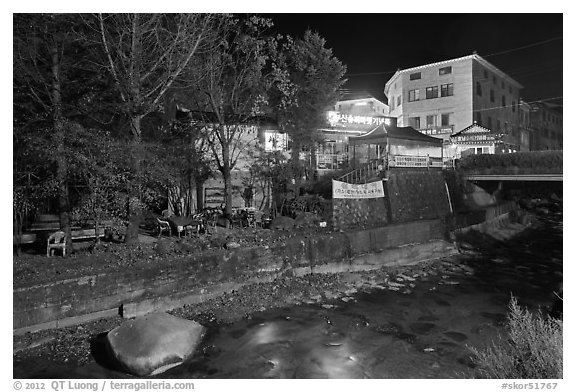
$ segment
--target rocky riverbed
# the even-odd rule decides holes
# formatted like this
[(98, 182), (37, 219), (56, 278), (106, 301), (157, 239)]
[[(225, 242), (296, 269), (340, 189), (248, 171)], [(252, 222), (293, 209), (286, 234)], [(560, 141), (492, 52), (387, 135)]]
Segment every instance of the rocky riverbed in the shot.
[[(275, 309), (304, 307), (311, 306), (321, 310), (331, 311), (346, 304), (355, 303), (359, 297), (374, 292), (389, 292), (395, 296), (406, 297), (406, 304), (413, 300), (415, 291), (434, 293), (449, 288), (462, 289), (464, 293), (469, 291), (462, 282), (468, 278), (473, 279), (483, 287), (494, 286), (502, 298), (509, 297), (511, 288), (528, 299), (535, 297), (534, 305), (545, 303), (548, 295), (561, 278), (561, 246), (558, 253), (558, 238), (543, 238), (550, 230), (562, 233), (561, 210), (557, 203), (544, 208), (540, 203), (535, 212), (540, 217), (532, 223), (533, 232), (526, 238), (520, 238), (513, 243), (502, 242), (496, 233), (483, 233), (471, 232), (461, 237), (460, 255), (421, 263), (417, 265), (383, 269), (368, 272), (315, 275), (282, 278), (269, 283), (254, 284), (205, 302), (174, 309), (170, 314), (200, 322), (211, 331), (216, 331), (243, 320), (248, 320)], [(14, 376), (24, 378), (32, 376), (58, 377), (45, 366), (62, 366), (66, 369), (75, 369), (93, 365), (98, 354), (98, 338), (124, 321), (119, 317), (98, 320), (78, 326), (14, 336)], [(506, 273), (493, 283), (487, 274), (495, 268), (501, 268)], [(525, 227), (515, 226), (503, 228), (506, 238), (521, 231)], [(485, 312), (489, 318), (499, 316), (492, 321), (501, 326), (506, 315)], [(418, 329), (426, 324), (419, 321), (409, 327), (419, 333), (429, 333)], [(533, 245), (534, 238), (550, 245), (550, 249)], [(461, 338), (463, 333), (447, 331), (455, 338)], [(118, 372), (105, 377), (129, 377)], [(449, 302), (439, 299), (438, 306), (449, 306)], [(73, 377), (75, 373), (64, 373), (63, 377)], [(522, 261), (517, 265), (513, 260), (520, 257)], [(524, 277), (516, 282), (519, 272)], [(534, 296), (532, 290), (537, 290), (538, 295)], [(208, 345), (204, 350), (211, 350)]]

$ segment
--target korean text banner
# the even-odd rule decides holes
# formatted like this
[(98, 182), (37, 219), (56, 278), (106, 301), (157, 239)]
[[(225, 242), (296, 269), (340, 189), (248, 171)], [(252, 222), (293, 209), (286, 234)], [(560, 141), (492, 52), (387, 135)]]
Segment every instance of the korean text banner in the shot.
[(380, 181), (364, 184), (350, 184), (334, 180), (333, 181), (333, 199), (359, 199), (382, 198), (384, 197), (383, 183)]

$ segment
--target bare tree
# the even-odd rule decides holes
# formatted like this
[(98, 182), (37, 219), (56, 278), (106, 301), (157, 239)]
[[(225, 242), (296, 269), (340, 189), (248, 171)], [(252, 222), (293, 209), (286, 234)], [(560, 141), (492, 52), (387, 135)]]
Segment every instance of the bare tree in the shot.
[(85, 18), (87, 25), (92, 28), (97, 50), (95, 59), (112, 77), (123, 106), (122, 110), (129, 121), (130, 127), (133, 179), (130, 185), (130, 199), (128, 205), (130, 221), (126, 237), (127, 244), (137, 242), (138, 227), (141, 219), (141, 210), (139, 190), (140, 162), (142, 155), (142, 119), (160, 108), (164, 96), (183, 72), (191, 63), (193, 57), (210, 47), (213, 39), (213, 24), (220, 16), (212, 14), (100, 14)]
[(226, 16), (218, 30), (218, 41), (211, 50), (195, 59), (195, 65), (190, 76), (197, 91), (190, 99), (193, 107), (209, 130), (207, 137), (217, 167), (224, 179), (226, 212), (231, 213), (232, 197), (231, 172), (236, 166), (240, 157), (257, 138), (256, 118), (261, 114), (260, 109), (264, 101), (264, 95), (268, 81), (266, 74), (268, 63), (267, 48), (270, 40), (264, 36), (265, 30), (272, 25), (270, 20), (256, 16), (244, 17)]

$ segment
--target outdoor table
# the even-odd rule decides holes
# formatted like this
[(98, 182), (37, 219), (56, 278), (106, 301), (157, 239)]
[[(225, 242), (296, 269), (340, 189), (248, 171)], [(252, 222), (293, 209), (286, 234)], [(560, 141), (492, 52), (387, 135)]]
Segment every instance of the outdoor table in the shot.
[(203, 224), (201, 220), (196, 219), (192, 216), (172, 216), (166, 219), (169, 223), (175, 230), (180, 237), (180, 233), (185, 230), (187, 226), (195, 226), (200, 228)]

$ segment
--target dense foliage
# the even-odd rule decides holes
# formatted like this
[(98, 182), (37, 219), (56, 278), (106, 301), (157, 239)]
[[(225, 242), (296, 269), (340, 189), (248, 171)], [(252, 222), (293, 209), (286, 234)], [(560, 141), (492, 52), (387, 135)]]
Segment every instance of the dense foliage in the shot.
[[(345, 68), (332, 54), (318, 34), (307, 32), (302, 39), (271, 36), (272, 21), (252, 15), (198, 14), (14, 14), (13, 71), (14, 206), (15, 230), (20, 230), (36, 212), (60, 214), (60, 228), (69, 232), (72, 219), (116, 219), (128, 227), (127, 242), (136, 241), (139, 223), (147, 210), (161, 211), (166, 205), (166, 195), (173, 189), (198, 189), (216, 171), (220, 171), (226, 183), (227, 209), (231, 207), (231, 173), (240, 154), (252, 148), (247, 143), (246, 132), (253, 132), (265, 117), (288, 131), (297, 145), (311, 144), (325, 108), (335, 100)], [(250, 187), (260, 187), (270, 206), (274, 193), (282, 191), (291, 178), (301, 179), (300, 173), (285, 168), (285, 158), (273, 155), (258, 160), (251, 173)], [(184, 108), (190, 115), (184, 118), (176, 116)]]
[(510, 303), (510, 312), (508, 318), (509, 335), (507, 339), (493, 344), (484, 350), (472, 349), (475, 356), (475, 362), (479, 368), (479, 374), (485, 378), (508, 379), (563, 379), (563, 321), (538, 314), (534, 314), (518, 305), (517, 301), (513, 298)]

